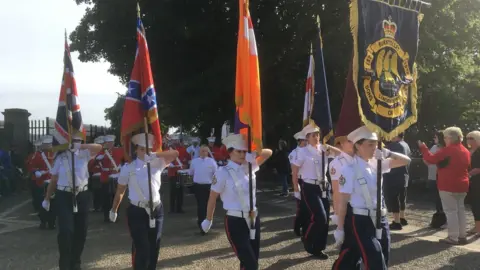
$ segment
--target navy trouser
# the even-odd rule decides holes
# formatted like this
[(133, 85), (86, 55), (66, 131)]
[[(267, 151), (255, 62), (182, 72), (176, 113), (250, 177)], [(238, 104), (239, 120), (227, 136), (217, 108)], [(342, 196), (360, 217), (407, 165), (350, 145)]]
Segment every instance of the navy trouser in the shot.
[(132, 259), (133, 269), (138, 270), (155, 270), (156, 268), (160, 250), (160, 245), (162, 233), (164, 213), (163, 205), (161, 203), (154, 211), (153, 216), (155, 220), (155, 228), (150, 228), (149, 223), (149, 217), (145, 209), (140, 207), (136, 206), (130, 204), (127, 210), (127, 218), (130, 234), (133, 241), (132, 246)]
[(50, 207), (49, 211), (47, 211), (42, 207), (42, 203), (45, 195), (48, 184), (43, 184), (45, 185), (41, 188), (37, 188), (37, 194), (36, 203), (39, 210), (38, 211), (38, 215), (40, 220), (42, 224), (49, 224), (47, 225), (51, 228), (55, 228), (56, 216), (55, 210), (56, 206), (55, 199), (50, 198)]
[(345, 217), (344, 226), (344, 241), (341, 246), (339, 256), (332, 266), (332, 270), (360, 270), (361, 261), (361, 255), (359, 250), (356, 246), (356, 239), (353, 233), (352, 218), (352, 209), (349, 203), (347, 209), (347, 213)]
[(250, 230), (245, 218), (235, 217), (230, 216), (226, 215), (225, 220), (225, 230), (229, 241), (235, 254), (240, 261), (240, 269), (245, 270), (257, 270), (259, 266), (258, 265), (260, 245), (260, 220), (258, 214), (255, 222), (255, 227), (256, 231), (254, 240), (250, 240)]
[[(306, 205), (304, 196), (301, 196), (301, 200), (295, 200), (297, 206), (296, 211), (296, 215), (294, 219), (294, 231), (299, 237), (300, 235), (300, 228), (302, 236), (306, 231), (309, 224), (309, 214), (308, 209)], [(299, 184), (302, 190), (304, 188), (302, 179), (298, 179)]]
[(194, 184), (193, 188), (197, 203), (197, 224), (201, 229), (201, 224), (204, 219), (205, 221), (207, 210), (207, 206), (209, 198), (210, 191), (211, 185), (209, 184), (202, 184), (194, 183)]
[(59, 262), (60, 270), (79, 269), (81, 264), (81, 257), (84, 247), (86, 239), (88, 227), (88, 217), (90, 197), (90, 193), (87, 191), (80, 192), (76, 197), (78, 212), (76, 213), (73, 212), (73, 200), (71, 192), (56, 190), (55, 201), (56, 212), (58, 216), (58, 244), (60, 257)]
[(304, 235), (304, 247), (307, 252), (313, 255), (317, 255), (326, 248), (329, 224), (330, 206), (329, 198), (322, 198), (322, 193), (319, 185), (304, 183), (302, 190), (302, 197), (304, 198), (310, 217), (309, 225)]
[[(357, 269), (371, 270), (380, 270), (388, 269), (388, 265), (390, 249), (390, 233), (387, 217), (382, 217), (382, 237), (380, 240), (376, 239), (375, 232), (375, 227), (371, 217), (359, 215), (354, 215), (350, 213), (346, 219), (348, 218), (351, 225), (351, 231), (348, 235), (353, 239), (352, 241), (348, 240), (347, 245), (350, 245), (347, 251), (342, 250), (339, 257), (344, 257), (344, 262), (338, 263), (339, 267), (333, 269), (356, 269), (350, 267), (356, 262), (356, 258), (360, 255), (362, 267)], [(347, 232), (345, 232), (345, 240), (347, 240)]]
[(385, 199), (386, 206), (389, 213), (398, 213), (405, 210), (406, 208), (407, 187), (405, 187), (405, 175), (398, 175), (388, 176), (389, 180), (384, 181), (383, 188)]
[(111, 194), (110, 182), (105, 182), (107, 183), (102, 183), (101, 190), (102, 207), (104, 216), (104, 220), (109, 220), (109, 214), (112, 207), (113, 201), (115, 194)]
[(177, 176), (169, 177), (170, 191), (170, 212), (174, 213), (175, 212), (182, 212), (183, 210), (183, 184), (180, 178), (177, 174)]

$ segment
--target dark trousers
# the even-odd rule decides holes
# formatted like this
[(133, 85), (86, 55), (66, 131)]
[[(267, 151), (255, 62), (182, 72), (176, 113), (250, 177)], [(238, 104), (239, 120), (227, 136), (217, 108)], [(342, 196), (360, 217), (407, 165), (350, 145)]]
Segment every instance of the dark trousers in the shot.
[(64, 191), (57, 190), (55, 196), (56, 212), (58, 216), (58, 244), (60, 257), (59, 262), (59, 266), (60, 270), (78, 269), (81, 264), (81, 257), (84, 247), (86, 239), (88, 227), (88, 216), (90, 197), (90, 193), (87, 191), (80, 192), (76, 197), (78, 212), (76, 213), (73, 212), (73, 204), (72, 193)]
[(282, 186), (282, 193), (288, 193), (288, 174), (284, 173), (278, 173), (277, 176), (279, 181), (281, 182)]
[(95, 211), (99, 211), (102, 207), (103, 202), (102, 197), (102, 185), (100, 182), (100, 176), (95, 175), (97, 176), (94, 176), (90, 177), (89, 190), (93, 191), (92, 192), (93, 198), (93, 207)]
[(399, 175), (391, 178), (384, 181), (384, 185), (383, 185), (385, 197), (385, 202), (388, 212), (393, 213), (398, 213), (405, 210), (406, 206), (407, 189), (405, 186), (405, 175)]
[(255, 225), (256, 231), (254, 240), (250, 240), (250, 231), (249, 226), (244, 218), (234, 217), (226, 215), (225, 220), (225, 230), (229, 241), (235, 254), (240, 261), (240, 269), (245, 270), (257, 270), (258, 268), (259, 253), (260, 247), (260, 220), (258, 214), (256, 218)]
[(352, 227), (352, 233), (355, 240), (352, 244), (351, 249), (354, 253), (360, 254), (363, 267), (362, 269), (373, 269), (377, 270), (388, 269), (389, 256), (390, 250), (390, 233), (387, 217), (382, 217), (381, 221), (382, 223), (382, 237), (379, 241), (375, 236), (375, 227), (371, 217), (358, 215), (350, 215)]
[(344, 241), (341, 246), (339, 256), (332, 266), (333, 270), (361, 270), (361, 255), (360, 251), (356, 246), (356, 239), (353, 233), (352, 218), (352, 208), (348, 205), (344, 223), (344, 231), (345, 235), (344, 237)]
[(41, 188), (37, 187), (36, 190), (36, 202), (38, 210), (38, 215), (41, 223), (44, 224), (48, 224), (49, 228), (55, 228), (56, 216), (55, 210), (56, 206), (55, 199), (50, 198), (50, 207), (49, 211), (47, 211), (42, 207), (42, 203), (44, 199), (45, 192), (48, 186), (49, 185), (43, 185), (45, 186)]
[[(43, 198), (40, 199), (41, 195), (43, 195), (43, 190), (39, 187), (37, 186), (36, 181), (32, 180), (30, 182), (31, 194), (32, 200), (32, 204), (34, 211), (39, 212), (41, 207), (41, 203), (43, 200)], [(40, 204), (39, 202), (40, 200)]]
[(110, 186), (111, 185), (107, 182), (108, 183), (102, 183), (101, 190), (102, 207), (104, 216), (104, 220), (109, 220), (109, 213), (112, 207), (114, 196), (116, 194), (112, 194)]
[(156, 269), (158, 259), (160, 250), (160, 245), (162, 233), (164, 213), (163, 206), (161, 203), (154, 211), (153, 216), (156, 220), (155, 224), (155, 228), (149, 228), (149, 217), (145, 209), (137, 206), (131, 205), (127, 208), (127, 218), (130, 234), (133, 241), (132, 246), (132, 259), (133, 269), (138, 270), (152, 270)]
[(313, 255), (317, 255), (326, 248), (327, 238), (328, 235), (330, 203), (328, 198), (322, 198), (322, 193), (319, 186), (307, 183), (304, 183), (302, 191), (302, 196), (305, 200), (306, 205), (310, 216), (310, 221), (307, 229), (304, 235), (304, 247), (307, 252)]
[(439, 213), (443, 213), (443, 208), (440, 197), (439, 191), (437, 186), (437, 182), (438, 181), (428, 180), (428, 188), (433, 196), (433, 201), (435, 202), (436, 212)]
[(206, 218), (207, 206), (209, 198), (211, 184), (200, 184), (194, 183), (193, 188), (197, 203), (197, 224), (201, 229), (201, 225), (202, 221)]
[(180, 177), (174, 176), (173, 177), (169, 177), (170, 189), (170, 212), (179, 212), (183, 211), (182, 206), (183, 208), (183, 192), (184, 194), (183, 187), (183, 183), (181, 183), (181, 181)]
[(474, 218), (475, 221), (480, 221), (480, 196), (479, 198), (480, 190), (480, 179), (472, 179), (470, 182), (470, 190), (469, 188), (470, 202), (471, 208)]
[[(303, 235), (306, 231), (307, 227), (309, 223), (309, 214), (308, 209), (306, 205), (304, 196), (301, 196), (301, 200), (295, 200), (296, 202), (296, 215), (294, 219), (294, 232), (298, 235)], [(303, 191), (303, 181), (300, 179), (298, 179), (301, 188)]]

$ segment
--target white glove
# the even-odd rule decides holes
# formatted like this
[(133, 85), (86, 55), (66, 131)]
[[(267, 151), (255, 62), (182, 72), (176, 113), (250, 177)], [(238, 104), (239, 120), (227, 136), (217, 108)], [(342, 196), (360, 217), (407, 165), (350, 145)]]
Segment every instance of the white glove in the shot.
[(109, 215), (109, 217), (110, 221), (114, 223), (116, 221), (118, 214), (112, 210), (110, 210)]
[(382, 148), (382, 150), (378, 149), (376, 149), (374, 156), (377, 160), (381, 160), (386, 158), (390, 155), (391, 151), (385, 148)]
[(98, 161), (103, 159), (104, 157), (104, 155), (99, 155), (94, 159), (98, 160)]
[(301, 200), (301, 196), (300, 192), (294, 192), (294, 197), (299, 200)]
[(206, 219), (201, 223), (201, 227), (204, 232), (207, 233), (210, 229), (212, 225), (212, 221), (210, 221)]
[(329, 145), (323, 145), (323, 143), (320, 147), (320, 150), (324, 152), (327, 152), (329, 149)]
[(339, 224), (338, 223), (338, 216), (336, 215), (332, 215), (331, 218), (331, 223), (335, 225)]
[(36, 171), (35, 174), (36, 177), (39, 178), (43, 175), (42, 171)]
[(43, 199), (42, 206), (46, 211), (49, 211), (50, 209), (50, 201), (44, 200)]
[(256, 161), (255, 162), (256, 158), (256, 153), (254, 152), (250, 153), (246, 153), (246, 154), (245, 158), (248, 163), (254, 164)]
[(336, 229), (334, 232), (334, 236), (336, 243), (337, 246), (339, 246), (344, 242), (345, 234), (343, 230)]

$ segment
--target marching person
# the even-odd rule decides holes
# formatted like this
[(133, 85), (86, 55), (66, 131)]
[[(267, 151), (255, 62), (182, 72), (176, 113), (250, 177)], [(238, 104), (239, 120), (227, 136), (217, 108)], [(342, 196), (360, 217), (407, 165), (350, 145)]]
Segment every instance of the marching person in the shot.
[(211, 186), (213, 177), (218, 168), (217, 164), (213, 158), (209, 157), (208, 146), (202, 145), (200, 148), (200, 157), (192, 160), (189, 171), (189, 175), (193, 175), (193, 188), (194, 192), (197, 202), (197, 224), (200, 229), (201, 233), (204, 234), (203, 230), (201, 228), (201, 223), (206, 217), (207, 205)]
[(48, 211), (42, 207), (42, 197), (46, 195), (45, 192), (50, 182), (51, 178), (50, 170), (52, 169), (53, 161), (52, 144), (53, 138), (47, 135), (40, 139), (41, 147), (34, 155), (30, 162), (30, 169), (32, 173), (32, 178), (34, 179), (36, 186), (36, 192), (35, 201), (38, 206), (38, 214), (40, 221), (40, 229), (46, 229), (48, 224), (48, 229), (55, 230), (55, 222), (56, 218), (52, 207)]
[(197, 138), (192, 138), (192, 145), (191, 145), (185, 150), (190, 154), (191, 160), (192, 160), (199, 157), (199, 153), (200, 149), (199, 144), (199, 139)]
[[(320, 129), (310, 123), (302, 130), (309, 144), (298, 152), (297, 159), (293, 161), (292, 179), (294, 191), (294, 196), (300, 200), (303, 196), (311, 217), (309, 225), (302, 238), (305, 250), (309, 253), (323, 260), (328, 259), (328, 255), (323, 252), (326, 247), (328, 232), (330, 208), (328, 183), (326, 176), (328, 162), (327, 157), (334, 157), (333, 152), (338, 153), (341, 151), (331, 146), (320, 144)], [(301, 195), (298, 187), (298, 175), (301, 175), (303, 180), (303, 186)], [(324, 166), (322, 169), (322, 156), (324, 156)]]
[[(378, 139), (377, 134), (370, 131), (365, 125), (350, 133), (347, 137), (354, 145), (355, 154), (351, 165), (343, 166), (339, 180), (339, 193), (336, 211), (338, 218), (337, 228), (334, 234), (337, 245), (345, 241), (349, 242), (348, 247), (342, 246), (339, 258), (335, 263), (334, 269), (352, 269), (351, 261), (346, 260), (342, 261), (346, 252), (352, 252), (359, 255), (363, 265), (361, 269), (387, 269), (390, 249), (390, 231), (385, 209), (383, 193), (379, 199), (377, 195), (377, 160), (382, 160), (382, 173), (386, 173), (392, 168), (396, 168), (404, 166), (410, 162), (410, 158), (402, 154), (391, 152), (387, 149), (377, 150)], [(382, 228), (378, 233), (375, 227), (377, 199), (382, 200), (381, 216)], [(346, 235), (354, 239), (344, 239)], [(348, 228), (351, 232), (344, 232)]]
[[(37, 184), (37, 178), (35, 175), (36, 170), (34, 166), (36, 162), (36, 157), (41, 151), (42, 140), (40, 138), (33, 143), (34, 147), (34, 152), (28, 155), (26, 161), (26, 165), (27, 169), (30, 173), (31, 179), (31, 184), (30, 182), (31, 189), (32, 205), (35, 212), (38, 213), (40, 212), (41, 206), (43, 199), (43, 190)], [(2, 176), (0, 173), (0, 181), (2, 181)]]
[[(217, 199), (219, 195), (226, 211), (225, 226), (227, 237), (236, 255), (240, 261), (240, 269), (253, 270), (258, 269), (258, 264), (260, 245), (260, 220), (256, 206), (256, 184), (255, 173), (259, 168), (273, 153), (270, 149), (260, 149), (258, 158), (252, 153), (247, 153), (247, 143), (243, 134), (231, 134), (222, 141), (227, 147), (229, 153), (230, 159), (227, 165), (219, 168), (213, 179), (210, 195), (207, 208), (207, 216), (201, 225), (204, 232), (208, 232), (211, 227)], [(250, 230), (250, 215), (249, 180), (248, 163), (252, 164), (252, 175), (254, 220), (255, 230)]]
[(117, 183), (118, 179), (118, 174), (120, 169), (120, 165), (123, 158), (123, 149), (118, 147), (114, 147), (115, 135), (106, 135), (104, 138), (104, 149), (96, 158), (100, 163), (102, 170), (100, 178), (102, 185), (101, 189), (103, 194), (101, 195), (102, 201), (102, 207), (104, 215), (104, 223), (110, 223), (109, 214), (115, 194), (115, 187)]
[[(303, 235), (306, 231), (307, 226), (309, 217), (308, 216), (308, 209), (305, 203), (304, 199), (299, 196), (301, 198), (299, 199), (296, 197), (296, 215), (294, 221), (294, 233), (299, 237)], [(295, 133), (294, 137), (297, 142), (297, 147), (290, 153), (288, 157), (290, 162), (291, 170), (292, 171), (294, 170), (293, 166), (296, 166), (292, 163), (298, 158), (298, 153), (302, 148), (306, 146), (306, 140), (305, 135), (302, 131)], [(298, 189), (300, 192), (303, 185), (303, 181), (301, 175), (297, 173)]]
[[(97, 159), (103, 152), (99, 152), (95, 158), (89, 161), (88, 169), (90, 174), (89, 183), (89, 189), (91, 189), (93, 196), (93, 204), (94, 212), (100, 212), (102, 207), (102, 189), (101, 176), (102, 168), (100, 163)], [(104, 142), (104, 136), (100, 136), (94, 139), (94, 143), (99, 144), (103, 146)]]
[[(118, 209), (128, 185), (128, 197), (130, 203), (126, 211), (128, 225), (131, 237), (133, 241), (132, 246), (132, 259), (133, 269), (150, 270), (156, 269), (160, 249), (160, 245), (163, 223), (164, 211), (160, 196), (161, 178), (161, 172), (171, 162), (178, 157), (178, 152), (174, 150), (170, 150), (147, 154), (145, 133), (137, 134), (132, 137), (132, 143), (135, 145), (136, 159), (130, 163), (122, 167), (118, 180), (118, 184), (116, 193), (112, 208), (110, 212), (110, 220), (115, 223), (118, 213)], [(150, 200), (148, 167), (146, 163), (150, 163), (151, 191), (151, 199), (153, 203), (153, 211), (151, 214), (149, 204)], [(148, 146), (151, 151), (153, 144), (154, 136), (148, 133)]]
[(190, 160), (190, 156), (180, 142), (177, 141), (173, 143), (173, 150), (178, 150), (179, 156), (171, 162), (167, 169), (167, 173), (170, 185), (170, 213), (184, 213), (183, 208), (184, 186), (178, 173), (179, 170), (186, 169), (188, 168), (188, 163)]
[[(55, 191), (55, 208), (58, 218), (58, 244), (60, 256), (59, 263), (60, 270), (81, 269), (81, 257), (86, 239), (88, 226), (88, 217), (90, 198), (88, 191), (88, 164), (89, 160), (95, 157), (102, 148), (100, 144), (82, 144), (83, 137), (74, 134), (72, 141), (72, 147), (66, 151), (57, 152), (54, 161), (54, 165), (51, 171), (51, 181), (42, 204), (43, 208), (48, 211), (51, 204), (51, 196)], [(74, 156), (74, 170), (75, 176), (73, 180), (72, 172), (72, 156)]]

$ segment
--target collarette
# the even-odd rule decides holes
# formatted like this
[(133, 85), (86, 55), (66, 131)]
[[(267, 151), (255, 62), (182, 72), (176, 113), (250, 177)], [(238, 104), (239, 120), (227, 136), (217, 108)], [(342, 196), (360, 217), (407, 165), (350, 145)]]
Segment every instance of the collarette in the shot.
[(242, 165), (240, 165), (230, 160), (229, 160), (227, 165), (233, 169), (238, 171), (239, 170), (242, 168)]

